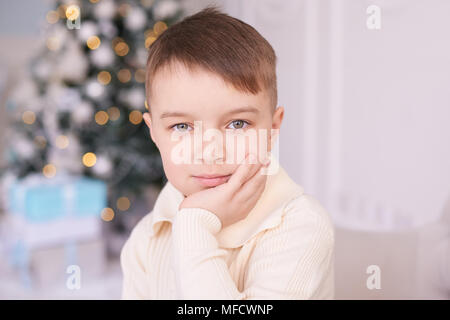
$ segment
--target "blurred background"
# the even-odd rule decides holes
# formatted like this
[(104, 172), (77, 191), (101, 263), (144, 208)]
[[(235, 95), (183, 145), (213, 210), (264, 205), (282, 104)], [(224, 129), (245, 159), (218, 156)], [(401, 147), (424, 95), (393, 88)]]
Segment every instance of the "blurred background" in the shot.
[(161, 188), (166, 181), (158, 151), (151, 140), (141, 117), (146, 108), (144, 88), (146, 53), (150, 44), (172, 24), (210, 4), (216, 4), (225, 12), (252, 25), (273, 45), (278, 58), (277, 68), (279, 103), (286, 109), (279, 144), (279, 161), (293, 179), (319, 200), (331, 215), (336, 228), (336, 299), (450, 299), (450, 85), (449, 1), (393, 0), (354, 1), (346, 0), (215, 0), (93, 0), (47, 1), (1, 0), (0, 5), (0, 163), (1, 183), (0, 216), (0, 299), (119, 299), (121, 291), (120, 251), (136, 222), (151, 210)]

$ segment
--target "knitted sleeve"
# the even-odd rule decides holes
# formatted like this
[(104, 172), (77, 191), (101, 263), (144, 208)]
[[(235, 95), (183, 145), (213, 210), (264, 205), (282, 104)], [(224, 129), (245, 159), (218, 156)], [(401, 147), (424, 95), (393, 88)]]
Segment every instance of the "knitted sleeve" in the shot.
[(123, 278), (122, 283), (122, 291), (121, 298), (125, 300), (133, 299), (148, 299), (149, 295), (149, 288), (147, 280), (146, 265), (147, 257), (148, 237), (146, 237), (145, 226), (150, 216), (149, 214), (140, 220), (133, 230), (122, 248), (120, 256), (120, 260)]
[(224, 258), (226, 250), (220, 248), (215, 236), (221, 229), (221, 220), (210, 211), (200, 208), (183, 208), (177, 214), (172, 227), (174, 262), (178, 295), (180, 299), (214, 299), (235, 300), (258, 299), (334, 299), (334, 232), (332, 224), (326, 212), (315, 199), (305, 195), (290, 202), (280, 224), (276, 227), (263, 231), (250, 258), (243, 292), (239, 291), (231, 276)]

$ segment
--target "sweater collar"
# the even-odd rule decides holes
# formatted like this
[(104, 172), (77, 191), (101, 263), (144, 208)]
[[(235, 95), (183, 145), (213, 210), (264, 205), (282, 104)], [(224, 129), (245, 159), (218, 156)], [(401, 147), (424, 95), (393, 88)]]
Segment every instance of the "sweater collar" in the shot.
[[(227, 248), (236, 248), (242, 245), (263, 230), (275, 227), (281, 223), (286, 204), (291, 200), (298, 197), (304, 193), (303, 188), (292, 180), (281, 166), (275, 157), (271, 155), (271, 163), (268, 168), (269, 172), (274, 172), (268, 175), (265, 188), (262, 194), (254, 207), (245, 218), (220, 230), (216, 236), (220, 247)], [(160, 193), (155, 203), (152, 214), (153, 216), (150, 227), (150, 236), (156, 235), (164, 223), (171, 223), (177, 212), (180, 204), (185, 196), (168, 181), (167, 181)]]

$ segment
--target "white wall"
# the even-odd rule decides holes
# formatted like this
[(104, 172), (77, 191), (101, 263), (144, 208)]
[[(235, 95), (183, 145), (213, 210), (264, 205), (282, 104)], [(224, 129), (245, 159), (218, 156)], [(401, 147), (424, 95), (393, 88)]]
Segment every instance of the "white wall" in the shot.
[[(418, 0), (361, 1), (339, 0), (244, 0), (224, 0), (229, 13), (255, 27), (273, 46), (278, 55), (279, 103), (287, 109), (280, 140), (280, 161), (297, 182), (303, 185), (308, 192), (317, 196), (330, 211), (337, 224), (366, 228), (392, 228), (420, 224), (438, 217), (450, 192), (450, 44), (448, 40), (450, 2), (445, 0), (422, 1)], [(381, 29), (368, 29), (366, 22), (372, 13), (365, 13), (370, 4), (380, 7)]]

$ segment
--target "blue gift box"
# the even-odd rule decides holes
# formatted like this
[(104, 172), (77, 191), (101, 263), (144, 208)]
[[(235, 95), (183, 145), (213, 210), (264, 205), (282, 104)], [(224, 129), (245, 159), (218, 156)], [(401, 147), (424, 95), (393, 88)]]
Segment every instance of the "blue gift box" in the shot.
[(69, 216), (82, 217), (96, 215), (100, 216), (101, 212), (107, 205), (107, 186), (103, 181), (91, 178), (80, 176), (60, 175), (49, 179), (39, 174), (35, 174), (14, 182), (9, 186), (9, 196), (8, 203), (9, 211), (13, 214), (23, 216), (27, 221), (34, 222), (42, 222)]

